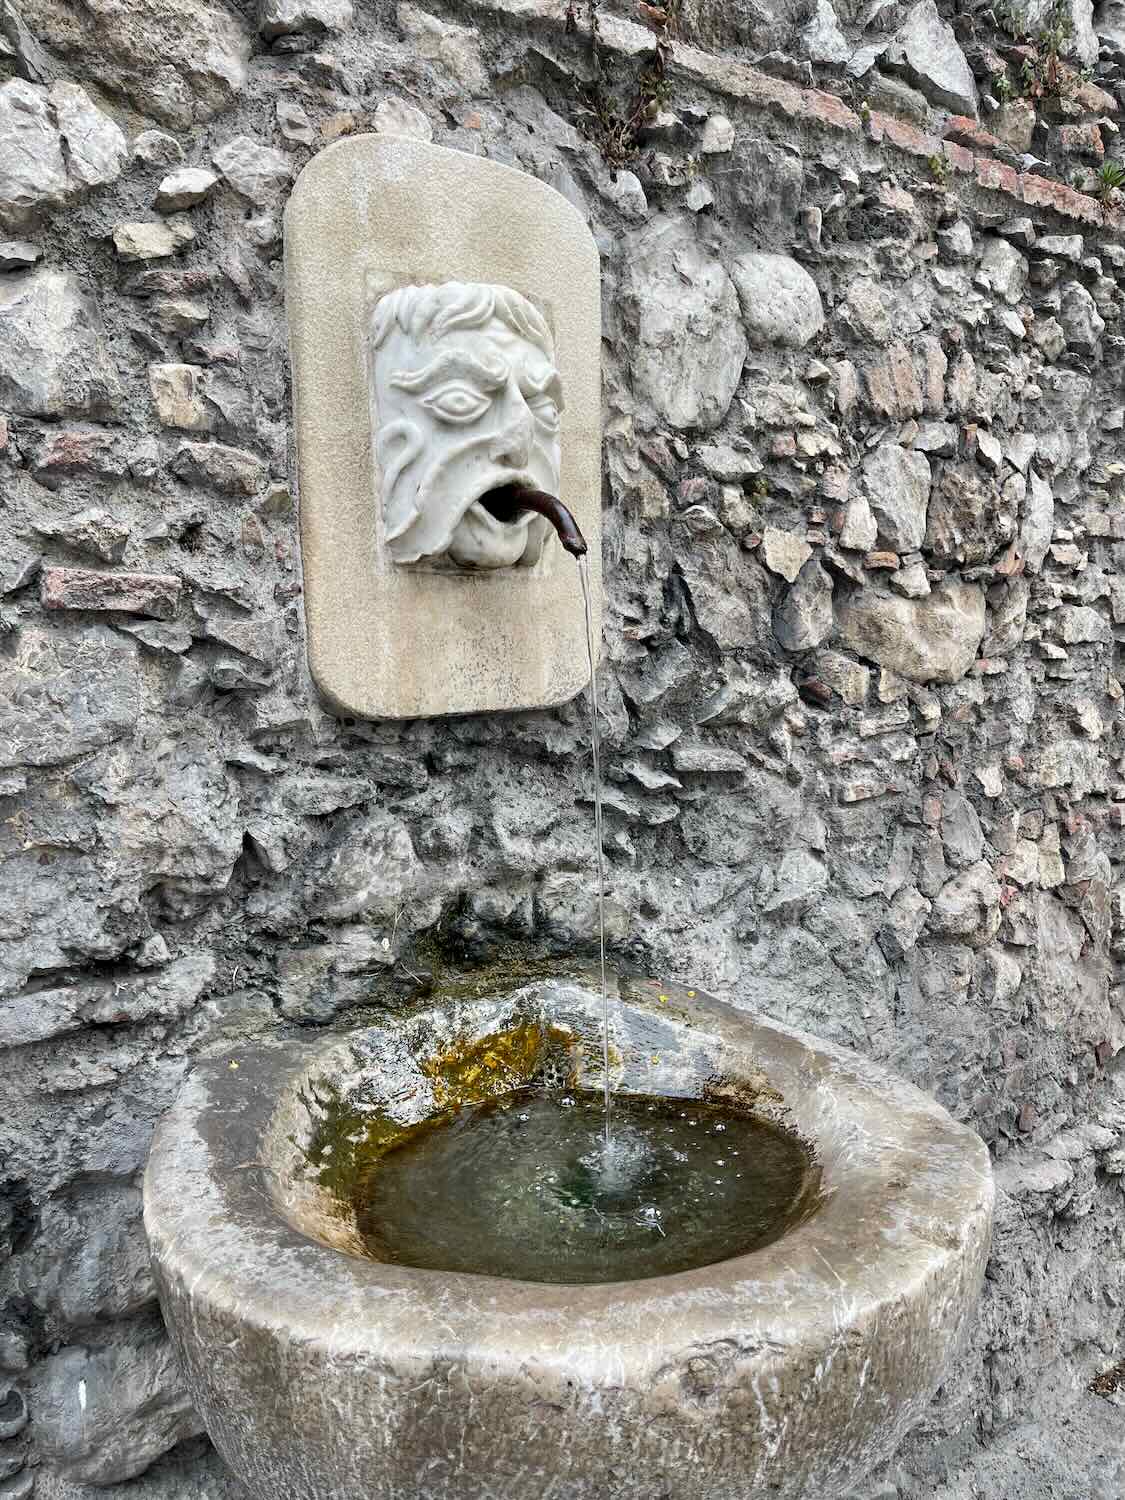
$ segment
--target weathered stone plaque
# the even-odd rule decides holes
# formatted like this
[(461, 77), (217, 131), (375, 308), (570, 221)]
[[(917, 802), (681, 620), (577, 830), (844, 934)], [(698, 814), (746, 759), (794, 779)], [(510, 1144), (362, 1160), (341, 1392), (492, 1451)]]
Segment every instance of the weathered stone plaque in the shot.
[(349, 137), (320, 153), (303, 171), (286, 210), (287, 303), (293, 376), (303, 563), (310, 667), (321, 692), (344, 714), (393, 719), (553, 705), (573, 697), (589, 679), (579, 570), (544, 517), (528, 512), (503, 520), (490, 513), (488, 496), (512, 483), (559, 496), (585, 534), (600, 639), (600, 299), (598, 250), (586, 225), (569, 201), (536, 179), (498, 164), (400, 136)]

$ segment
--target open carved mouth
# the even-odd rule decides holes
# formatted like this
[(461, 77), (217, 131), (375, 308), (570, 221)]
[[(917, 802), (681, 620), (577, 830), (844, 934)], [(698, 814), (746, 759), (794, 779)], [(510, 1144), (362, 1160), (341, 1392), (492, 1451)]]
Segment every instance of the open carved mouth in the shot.
[(505, 503), (506, 493), (526, 486), (528, 494), (534, 494), (532, 476), (491, 466), (487, 471), (473, 476), (476, 482), (463, 492), (462, 509), (452, 532), (448, 553), (449, 560), (461, 568), (472, 570), (514, 567), (533, 552), (537, 558), (542, 545), (541, 537), (533, 543), (534, 507)]
[(577, 558), (587, 552), (587, 545), (571, 513), (558, 498), (520, 482), (513, 482), (488, 491), (475, 503), (491, 517), (506, 526), (522, 519), (525, 523), (533, 513), (546, 518), (555, 529), (564, 548)]
[(490, 489), (473, 502), (469, 509), (480, 516), (491, 529), (507, 528), (516, 525), (525, 528), (530, 521), (533, 513), (531, 509), (517, 504), (508, 496), (523, 492), (524, 486), (513, 484)]

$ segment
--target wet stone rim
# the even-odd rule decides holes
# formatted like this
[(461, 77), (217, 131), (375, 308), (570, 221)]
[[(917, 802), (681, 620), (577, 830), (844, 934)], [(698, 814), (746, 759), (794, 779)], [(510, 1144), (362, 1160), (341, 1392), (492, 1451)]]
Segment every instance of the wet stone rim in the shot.
[[(669, 1070), (685, 1093), (716, 1072), (751, 1081), (819, 1151), (827, 1194), (823, 1209), (772, 1246), (717, 1265), (641, 1282), (556, 1286), (378, 1264), (311, 1241), (294, 1200), (280, 1208), (266, 1189), (263, 1167), (285, 1163), (303, 1079), (338, 1068), (342, 1088), (356, 1048), (401, 1057), (403, 1019), (314, 1046), (261, 1047), (210, 1060), (196, 1072), (156, 1138), (146, 1178), (146, 1220), (163, 1307), (195, 1400), (221, 1453), (255, 1494), (357, 1500), (420, 1491), (442, 1500), (497, 1487), (512, 1500), (535, 1500), (540, 1481), (517, 1461), (534, 1429), (535, 1472), (557, 1474), (561, 1494), (577, 1496), (592, 1474), (613, 1464), (624, 1500), (642, 1500), (654, 1472), (676, 1500), (696, 1493), (700, 1471), (724, 1500), (770, 1484), (781, 1500), (845, 1487), (887, 1455), (924, 1410), (976, 1306), (989, 1242), (993, 1189), (987, 1154), (979, 1139), (923, 1094), (864, 1059), (675, 986), (631, 983), (614, 1007), (623, 1084), (629, 1083), (630, 1030), (663, 1029)], [(528, 994), (450, 1005), (445, 1036), (493, 1030)], [(552, 981), (534, 987), (547, 1015), (587, 1013), (594, 1038), (599, 1000), (593, 988)], [(453, 1433), (457, 1472), (428, 1469)]]

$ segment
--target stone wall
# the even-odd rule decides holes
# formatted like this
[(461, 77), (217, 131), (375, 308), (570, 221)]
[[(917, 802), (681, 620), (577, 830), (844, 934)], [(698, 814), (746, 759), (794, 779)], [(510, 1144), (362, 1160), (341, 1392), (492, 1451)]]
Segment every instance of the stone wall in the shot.
[(1125, 91), (1125, 9), (1008, 12), (890, 3), (722, 0), (602, 7), (592, 50), (588, 7), (559, 0), (463, 0), (438, 14), (401, 0), (125, 0), (0, 0), (0, 490), (0, 1371), (0, 1495), (78, 1497), (145, 1472), (132, 1497), (233, 1497), (181, 1388), (154, 1302), (137, 1213), (149, 1134), (201, 1047), (342, 1021), (364, 1002), (405, 1003), (436, 967), (588, 949), (594, 937), (593, 832), (585, 703), (548, 713), (401, 724), (342, 722), (316, 701), (304, 664), (281, 268), (281, 204), (309, 155), (349, 131), (404, 131), (515, 165), (553, 184), (589, 216), (605, 260), (606, 818), (615, 952), (887, 1061), (980, 1131), (994, 1151), (1000, 1193), (994, 1258), (976, 1332), (931, 1413), (868, 1498), (1125, 1494), (1123, 1410), (1084, 1389), (1125, 1356), (1125, 997), (1117, 969), (1124, 924), (1125, 742), (1114, 643), (1125, 638), (1125, 239), (1111, 171)]

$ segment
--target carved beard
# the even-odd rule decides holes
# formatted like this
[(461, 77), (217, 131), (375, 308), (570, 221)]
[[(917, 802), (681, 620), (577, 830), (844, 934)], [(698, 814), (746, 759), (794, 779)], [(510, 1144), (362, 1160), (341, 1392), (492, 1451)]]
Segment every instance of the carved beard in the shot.
[[(396, 563), (408, 565), (426, 559), (435, 564), (447, 556), (454, 565), (473, 568), (535, 565), (552, 530), (543, 517), (528, 513), (511, 522), (499, 522), (477, 503), (484, 494), (506, 483), (521, 482), (538, 488), (544, 481), (542, 458), (537, 465), (534, 455), (522, 471), (498, 465), (487, 456), (492, 435), (479, 433), (445, 445), (427, 467), (424, 458), (426, 443), (420, 424), (402, 417), (383, 426), (378, 433), (377, 455), (383, 474), (386, 545)], [(447, 475), (451, 468), (458, 472), (456, 482)], [(557, 475), (557, 463), (548, 465)]]

